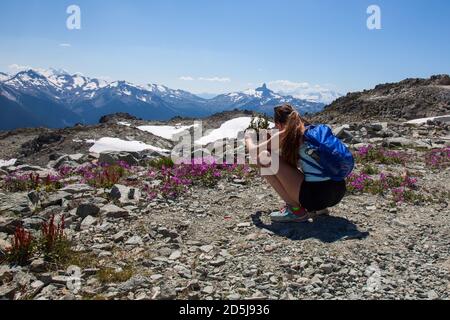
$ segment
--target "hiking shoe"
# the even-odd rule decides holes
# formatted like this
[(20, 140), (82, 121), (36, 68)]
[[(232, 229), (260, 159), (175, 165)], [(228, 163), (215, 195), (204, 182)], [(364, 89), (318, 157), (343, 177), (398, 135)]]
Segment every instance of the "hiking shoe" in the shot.
[(330, 215), (330, 211), (327, 207), (327, 209), (317, 211), (313, 211), (308, 213), (310, 219), (314, 219), (320, 216), (328, 216)]
[(308, 220), (309, 218), (307, 211), (304, 208), (300, 208), (296, 210), (289, 206), (284, 207), (284, 208), (277, 212), (273, 212), (270, 216), (272, 222), (285, 223), (293, 223), (304, 222)]

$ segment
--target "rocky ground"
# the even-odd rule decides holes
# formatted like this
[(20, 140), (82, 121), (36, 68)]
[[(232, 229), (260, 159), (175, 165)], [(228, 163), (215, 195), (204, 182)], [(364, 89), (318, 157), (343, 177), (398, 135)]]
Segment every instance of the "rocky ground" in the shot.
[(373, 89), (350, 93), (345, 96), (338, 99), (326, 107), (324, 111), (314, 116), (318, 122), (327, 123), (344, 123), (350, 121), (367, 121), (370, 119), (375, 121), (382, 119), (389, 121), (393, 119), (398, 119), (399, 121), (431, 117), (450, 114), (450, 76), (446, 74), (433, 76), (427, 79), (408, 79), (395, 83), (382, 84), (377, 86)]
[[(93, 187), (72, 176), (65, 178), (63, 185), (53, 190), (38, 189), (11, 193), (3, 183), (0, 193), (0, 260), (5, 257), (16, 227), (21, 224), (37, 237), (45, 221), (55, 214), (57, 222), (65, 216), (65, 235), (70, 241), (70, 257), (56, 261), (35, 253), (21, 266), (5, 261), (0, 265), (0, 298), (7, 299), (450, 299), (450, 170), (447, 165), (438, 169), (428, 166), (424, 159), (429, 149), (450, 147), (450, 125), (435, 123), (413, 126), (397, 124), (351, 124), (334, 127), (336, 134), (355, 150), (371, 145), (408, 154), (408, 160), (401, 164), (369, 163), (374, 171), (398, 174), (406, 171), (419, 180), (412, 201), (393, 202), (391, 193), (384, 195), (353, 191), (327, 216), (311, 216), (310, 222), (299, 224), (271, 224), (268, 214), (282, 205), (278, 197), (260, 177), (250, 175), (243, 178), (233, 175), (218, 180), (216, 186), (194, 185), (175, 199), (166, 199), (160, 196), (148, 200), (143, 184), (156, 180), (148, 176), (147, 162), (141, 160), (140, 155), (107, 153), (102, 159), (130, 161), (134, 157), (138, 164), (116, 186), (105, 188)], [(0, 142), (0, 159), (20, 158), (15, 166), (0, 168), (2, 182), (14, 171), (48, 174), (65, 165), (75, 167), (98, 161), (99, 155), (89, 155), (87, 144), (74, 142), (106, 136), (131, 137), (163, 147), (170, 147), (170, 142), (127, 126), (108, 123), (90, 128), (83, 127), (45, 132), (56, 137), (36, 146), (36, 139), (43, 134), (42, 129), (3, 133)], [(367, 164), (358, 163), (357, 172), (365, 169)]]

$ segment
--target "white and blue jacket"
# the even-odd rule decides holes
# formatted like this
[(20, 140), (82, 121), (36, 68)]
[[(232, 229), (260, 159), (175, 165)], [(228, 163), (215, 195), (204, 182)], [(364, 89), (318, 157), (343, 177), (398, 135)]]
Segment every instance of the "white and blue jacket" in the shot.
[(304, 142), (300, 148), (299, 155), (300, 155), (299, 160), (298, 167), (303, 173), (305, 177), (305, 182), (321, 182), (331, 180), (331, 178), (325, 176), (322, 168), (318, 162), (314, 157), (314, 149), (310, 147), (308, 143)]

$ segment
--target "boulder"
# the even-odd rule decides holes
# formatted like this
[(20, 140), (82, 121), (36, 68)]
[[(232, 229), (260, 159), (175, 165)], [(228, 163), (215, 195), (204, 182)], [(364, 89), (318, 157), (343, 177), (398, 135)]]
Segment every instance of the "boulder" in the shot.
[(124, 209), (112, 204), (108, 204), (108, 205), (103, 206), (100, 211), (100, 214), (109, 218), (125, 218), (129, 216), (129, 214), (128, 210)]
[(399, 147), (414, 146), (415, 144), (416, 143), (412, 140), (407, 138), (401, 137), (395, 137), (391, 138), (388, 138), (384, 140), (383, 145), (385, 147)]
[(103, 163), (111, 165), (117, 164), (120, 161), (122, 161), (128, 164), (128, 165), (135, 166), (139, 165), (139, 161), (138, 159), (140, 158), (139, 153), (135, 152), (114, 152), (110, 151), (112, 152), (104, 152), (100, 154), (99, 159), (99, 163)]
[(15, 192), (17, 193), (3, 194), (0, 193), (0, 213), (8, 212), (23, 215), (30, 214), (32, 210), (32, 204), (28, 196), (28, 192)]
[(95, 217), (99, 215), (100, 209), (96, 204), (90, 203), (83, 203), (77, 207), (76, 215), (82, 218), (83, 219), (89, 216)]
[(47, 198), (42, 200), (41, 203), (42, 208), (46, 208), (52, 206), (62, 206), (65, 199), (66, 200), (72, 198), (72, 194), (68, 192), (62, 190), (55, 193), (51, 193)]

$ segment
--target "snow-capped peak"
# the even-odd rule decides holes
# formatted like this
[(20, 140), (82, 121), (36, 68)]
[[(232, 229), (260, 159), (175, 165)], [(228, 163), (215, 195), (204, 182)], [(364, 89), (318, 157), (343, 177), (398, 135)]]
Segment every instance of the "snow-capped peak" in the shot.
[(8, 80), (11, 76), (6, 73), (0, 72), (0, 82)]
[(147, 88), (148, 88), (149, 91), (159, 93), (166, 93), (171, 90), (167, 87), (162, 85), (154, 84), (148, 84)]

